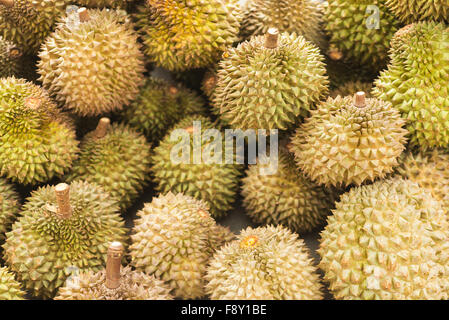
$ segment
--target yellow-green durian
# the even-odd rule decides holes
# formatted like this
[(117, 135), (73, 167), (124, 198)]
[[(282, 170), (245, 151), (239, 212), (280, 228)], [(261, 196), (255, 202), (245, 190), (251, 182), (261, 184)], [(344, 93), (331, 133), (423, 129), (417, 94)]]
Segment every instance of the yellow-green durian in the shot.
[(15, 278), (13, 273), (5, 267), (0, 267), (0, 300), (25, 300), (25, 292), (22, 290), (21, 285)]
[(5, 233), (10, 230), (11, 226), (18, 215), (19, 215), (20, 209), (19, 195), (16, 191), (12, 184), (11, 184), (5, 179), (0, 177), (0, 244), (3, 244), (6, 238)]
[(434, 21), (444, 21), (449, 23), (449, 2), (446, 0), (386, 0), (386, 4), (389, 8), (402, 22), (407, 23), (411, 23), (425, 20)]

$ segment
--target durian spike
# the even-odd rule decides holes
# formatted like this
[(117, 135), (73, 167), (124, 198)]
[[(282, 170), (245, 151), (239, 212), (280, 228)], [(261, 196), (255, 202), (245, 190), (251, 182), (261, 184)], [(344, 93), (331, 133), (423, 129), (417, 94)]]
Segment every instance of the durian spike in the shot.
[(8, 48), (8, 53), (11, 58), (17, 59), (21, 57), (22, 56), (22, 52), (19, 48), (15, 46), (12, 46)]
[(106, 287), (110, 289), (117, 289), (120, 285), (120, 275), (121, 261), (124, 251), (123, 245), (119, 242), (116, 241), (111, 243), (108, 249), (106, 267)]
[(14, 0), (0, 0), (0, 4), (1, 4), (8, 7), (12, 7), (14, 4)]
[(110, 126), (110, 119), (105, 117), (104, 117), (100, 119), (98, 124), (95, 130), (95, 137), (99, 139), (104, 137), (106, 134)]
[(85, 7), (81, 7), (83, 8), (78, 9), (79, 18), (80, 22), (86, 22), (90, 20), (90, 17), (88, 12), (86, 8)]
[(265, 47), (269, 49), (272, 49), (277, 48), (278, 44), (279, 36), (279, 30), (276, 28), (270, 28), (266, 34), (265, 37)]
[(58, 208), (57, 209), (57, 213), (60, 218), (66, 219), (71, 217), (72, 213), (72, 209), (70, 205), (70, 197), (69, 193), (70, 189), (69, 185), (65, 183), (61, 183), (55, 186), (55, 191)]
[(361, 91), (355, 94), (355, 103), (354, 103), (356, 107), (360, 108), (364, 108), (366, 105), (366, 96), (365, 92)]

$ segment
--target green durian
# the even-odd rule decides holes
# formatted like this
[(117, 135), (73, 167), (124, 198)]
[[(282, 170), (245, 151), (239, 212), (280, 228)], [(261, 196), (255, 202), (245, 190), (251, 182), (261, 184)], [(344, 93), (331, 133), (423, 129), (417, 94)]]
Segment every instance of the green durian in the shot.
[(213, 105), (216, 112), (224, 122), (237, 129), (277, 129), (286, 130), (294, 126), (299, 117), (307, 116), (309, 111), (319, 100), (328, 94), (328, 82), (325, 66), (323, 62), (324, 58), (317, 47), (300, 36), (286, 33), (279, 34), (277, 29), (270, 29), (266, 36), (257, 36), (235, 48), (231, 48), (223, 56), (223, 60), (219, 63), (218, 79), (213, 100)]
[(55, 177), (60, 177), (71, 168), (73, 161), (77, 158), (78, 146), (74, 130), (67, 116), (60, 111), (48, 96), (46, 92), (38, 86), (24, 80), (12, 77), (8, 78), (0, 78), (0, 145), (2, 149), (0, 153), (0, 175), (22, 184), (34, 184), (46, 182)]
[(21, 289), (21, 285), (15, 278), (13, 273), (9, 271), (6, 267), (0, 267), (0, 300), (25, 300), (25, 292)]
[(6, 241), (4, 245), (4, 259), (11, 270), (15, 272), (20, 282), (35, 296), (43, 298), (53, 298), (59, 287), (63, 286), (67, 278), (77, 272), (90, 270), (97, 272), (104, 268), (109, 243), (113, 241), (127, 242), (125, 223), (119, 214), (119, 208), (115, 200), (99, 186), (95, 184), (79, 181), (70, 185), (64, 184), (43, 187), (33, 192), (24, 205), (21, 217), (12, 225), (12, 231), (8, 232)]
[(379, 181), (373, 184), (354, 188), (342, 196), (333, 213), (328, 219), (328, 225), (321, 234), (319, 253), (321, 257), (320, 267), (324, 270), (324, 278), (329, 284), (329, 289), (336, 299), (393, 300), (418, 299), (422, 300), (437, 299), (447, 299), (448, 269), (448, 222), (440, 202), (433, 198), (426, 189), (421, 188), (414, 182), (401, 179), (388, 179)]
[(204, 277), (207, 265), (214, 252), (230, 238), (230, 231), (218, 226), (209, 213), (206, 203), (181, 194), (174, 194), (170, 192), (165, 195), (161, 195), (153, 199), (151, 203), (147, 203), (142, 210), (137, 213), (138, 218), (135, 223), (131, 237), (133, 242), (130, 247), (131, 265), (149, 275), (153, 275), (167, 283), (172, 290), (172, 294), (177, 298), (189, 299), (202, 298), (205, 294), (204, 288), (205, 282)]
[(419, 147), (423, 150), (439, 147), (444, 148), (449, 147), (449, 88), (448, 84), (449, 72), (449, 27), (443, 23), (425, 22), (408, 25), (399, 31), (392, 40), (391, 61), (387, 70), (383, 71), (380, 76), (375, 82), (375, 87), (372, 92), (374, 96), (389, 102), (402, 113), (403, 118), (407, 120), (407, 128), (410, 133), (410, 142), (413, 147)]
[(297, 165), (309, 178), (318, 183), (328, 186), (345, 187), (353, 184), (359, 185), (365, 182), (373, 181), (377, 178), (383, 178), (388, 174), (393, 172), (393, 168), (398, 165), (398, 159), (405, 148), (407, 130), (403, 128), (405, 121), (391, 104), (377, 99), (366, 99), (365, 94), (361, 92), (356, 94), (354, 98), (350, 96), (343, 98), (339, 96), (335, 99), (331, 98), (321, 104), (312, 114), (297, 130), (291, 140), (290, 151), (294, 153)]
[(144, 136), (135, 130), (124, 124), (110, 124), (109, 118), (101, 118), (95, 131), (87, 134), (82, 140), (80, 146), (81, 151), (79, 159), (73, 164), (73, 168), (66, 178), (68, 182), (79, 180), (93, 182), (99, 185), (113, 197), (117, 200), (122, 210), (125, 210), (131, 206), (133, 202), (142, 192), (148, 181), (148, 177), (150, 169), (151, 146), (146, 140)]
[[(69, 14), (58, 23), (56, 31), (47, 38), (39, 53), (40, 60), (38, 64), (39, 79), (43, 85), (56, 100), (66, 108), (82, 116), (93, 116), (120, 110), (134, 99), (143, 83), (144, 62), (143, 57), (129, 18), (124, 11), (88, 9), (81, 12)], [(73, 20), (79, 18), (78, 22)]]
[(354, 82), (350, 81), (343, 84), (330, 92), (330, 97), (335, 98), (338, 96), (344, 97), (349, 96), (351, 96), (358, 92), (365, 92), (366, 94), (366, 98), (372, 98), (371, 94), (370, 93), (373, 87), (373, 83), (367, 82), (356, 81)]
[(10, 230), (11, 226), (18, 215), (19, 215), (20, 209), (19, 195), (14, 188), (6, 179), (0, 178), (0, 244), (3, 244), (6, 238), (5, 233)]
[(389, 8), (402, 22), (407, 23), (411, 23), (421, 21), (423, 20), (440, 21), (449, 23), (449, 2), (446, 0), (431, 0), (433, 1), (425, 0), (386, 0), (386, 4)]
[(322, 288), (318, 274), (303, 240), (286, 228), (281, 226), (268, 226), (254, 229), (249, 227), (241, 232), (237, 239), (225, 245), (215, 253), (207, 268), (206, 281), (207, 279), (206, 291), (213, 300), (322, 300)]
[(21, 50), (11, 42), (4, 39), (0, 35), (0, 78), (3, 78), (11, 76), (18, 76), (20, 69), (20, 59), (22, 55)]
[(186, 70), (206, 67), (213, 63), (218, 61), (222, 52), (238, 40), (238, 34), (240, 25), (239, 12), (234, 6), (227, 5), (227, 1), (217, 0), (210, 0), (206, 1), (200, 0), (169, 0), (165, 1), (147, 0), (146, 6), (142, 6), (136, 15), (137, 23), (144, 45), (144, 52), (152, 62), (171, 71), (186, 71)]

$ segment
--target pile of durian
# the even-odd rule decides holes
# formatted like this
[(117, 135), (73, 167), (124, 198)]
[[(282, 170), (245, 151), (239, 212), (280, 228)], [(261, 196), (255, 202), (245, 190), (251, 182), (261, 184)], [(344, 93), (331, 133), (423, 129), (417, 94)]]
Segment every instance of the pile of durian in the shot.
[[(0, 299), (116, 300), (153, 299), (449, 299), (449, 0), (0, 0)], [(201, 123), (201, 134), (208, 129), (262, 130), (279, 133), (279, 146), (276, 151), (276, 171), (262, 175), (268, 165), (262, 155), (255, 163), (175, 163), (172, 158), (177, 130), (194, 133), (194, 123)], [(188, 138), (189, 147), (210, 150), (213, 141), (196, 139)], [(226, 225), (238, 225), (236, 213), (250, 218), (253, 224), (231, 231)], [(319, 233), (319, 248), (313, 251), (303, 240), (306, 235)]]

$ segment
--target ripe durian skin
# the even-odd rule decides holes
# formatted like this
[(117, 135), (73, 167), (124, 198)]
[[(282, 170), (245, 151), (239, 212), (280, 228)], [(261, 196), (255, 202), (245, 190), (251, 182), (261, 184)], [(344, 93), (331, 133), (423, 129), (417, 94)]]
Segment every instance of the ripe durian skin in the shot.
[[(207, 152), (212, 152), (215, 145), (214, 142), (206, 141), (204, 137), (201, 142), (202, 158), (200, 163), (195, 163), (194, 155), (197, 151), (194, 147), (194, 141), (195, 133), (191, 134), (189, 130), (193, 129), (194, 121), (199, 121), (201, 124), (201, 134), (203, 135), (205, 130), (218, 128), (207, 118), (202, 116), (190, 116), (185, 118), (175, 125), (169, 133), (161, 140), (160, 145), (155, 148), (152, 160), (153, 165), (151, 171), (154, 176), (154, 180), (157, 184), (156, 189), (159, 192), (164, 194), (170, 191), (176, 193), (183, 193), (208, 203), (210, 207), (210, 212), (215, 219), (224, 216), (228, 211), (232, 209), (238, 191), (242, 165), (234, 163), (229, 165), (224, 161), (225, 152), (224, 148), (226, 144), (224, 138), (222, 138), (222, 163), (207, 163), (204, 159), (208, 156)], [(185, 163), (176, 163), (172, 161), (172, 152), (181, 145), (190, 149), (190, 160)], [(175, 130), (186, 130), (190, 133), (189, 138), (184, 141), (181, 137), (177, 140), (170, 137)], [(208, 147), (213, 149), (208, 151)], [(179, 153), (179, 157), (183, 156)]]
[(333, 215), (328, 218), (328, 225), (321, 234), (319, 253), (321, 257), (320, 267), (325, 273), (324, 279), (328, 282), (330, 290), (336, 299), (389, 300), (420, 299), (447, 299), (447, 231), (448, 224), (441, 203), (432, 197), (427, 190), (421, 188), (414, 182), (398, 178), (378, 181), (373, 184), (354, 188), (342, 196), (335, 209)]
[(25, 292), (21, 289), (21, 285), (15, 278), (13, 273), (9, 271), (6, 267), (0, 267), (0, 300), (25, 300)]
[(332, 98), (336, 98), (338, 96), (344, 97), (349, 96), (351, 96), (358, 92), (365, 92), (367, 98), (372, 98), (371, 94), (370, 93), (373, 87), (373, 84), (369, 82), (363, 82), (358, 80), (356, 81), (352, 81), (346, 82), (339, 86), (335, 89), (331, 91), (330, 95)]
[(113, 241), (127, 242), (125, 223), (119, 214), (119, 208), (115, 200), (99, 186), (95, 184), (81, 181), (70, 184), (70, 203), (72, 210), (72, 215), (68, 218), (62, 218), (57, 212), (58, 210), (54, 186), (47, 186), (34, 190), (23, 207), (22, 216), (14, 223), (11, 231), (7, 233), (7, 240), (3, 246), (5, 262), (13, 272), (17, 274), (18, 279), (34, 296), (42, 298), (51, 298), (55, 296), (59, 287), (63, 286), (68, 276), (72, 275), (73, 269), (98, 271), (102, 270), (105, 264), (108, 244)]
[(144, 45), (144, 52), (152, 62), (171, 71), (186, 71), (186, 70), (206, 67), (218, 61), (223, 51), (237, 41), (240, 26), (239, 11), (232, 6), (221, 0), (211, 0), (207, 1), (199, 0), (168, 0), (164, 1), (154, 0), (146, 0), (146, 6), (141, 7), (136, 15), (137, 23)]
[(131, 236), (132, 242), (130, 247), (131, 265), (137, 269), (149, 275), (153, 275), (167, 283), (172, 290), (172, 294), (177, 298), (188, 299), (202, 298), (205, 294), (204, 288), (205, 282), (204, 277), (207, 265), (214, 252), (228, 240), (232, 238), (230, 232), (226, 229), (217, 225), (209, 213), (206, 203), (181, 194), (174, 194), (170, 192), (165, 195), (161, 195), (153, 199), (151, 203), (147, 203), (142, 210), (137, 213), (138, 217)]
[(149, 276), (140, 271), (133, 271), (129, 266), (121, 269), (120, 276), (120, 286), (115, 289), (109, 289), (106, 285), (106, 274), (105, 270), (95, 273), (91, 271), (80, 274), (77, 280), (79, 283), (76, 285), (67, 285), (59, 289), (58, 294), (54, 300), (172, 300), (169, 289), (164, 283), (153, 276)]
[(344, 187), (352, 184), (357, 185), (379, 178), (383, 178), (389, 173), (393, 172), (393, 168), (398, 165), (398, 159), (405, 148), (407, 130), (403, 128), (405, 121), (391, 104), (377, 99), (367, 99), (364, 107), (357, 107), (352, 96), (342, 98), (338, 95), (336, 99), (330, 98), (321, 104), (312, 114), (297, 130), (291, 140), (290, 151), (295, 154), (295, 159), (298, 167), (311, 179), (319, 184), (323, 184), (327, 186)]
[(389, 8), (402, 22), (407, 23), (411, 23), (425, 20), (436, 21), (449, 22), (449, 2), (446, 0), (434, 0), (430, 1), (426, 0), (386, 0), (386, 4)]
[(10, 77), (0, 79), (0, 143), (2, 151), (0, 153), (0, 174), (18, 183), (28, 185), (46, 182), (55, 177), (60, 177), (71, 168), (73, 161), (77, 158), (78, 146), (75, 132), (66, 115), (62, 113), (48, 96), (46, 92), (36, 85), (21, 79)]
[(215, 253), (208, 267), (206, 277), (207, 283), (206, 290), (212, 300), (322, 300), (322, 289), (316, 267), (314, 265), (303, 240), (286, 228), (281, 226), (268, 226), (254, 229), (249, 227), (241, 232), (237, 239), (226, 244)]
[(0, 244), (3, 244), (6, 238), (5, 233), (10, 230), (10, 228), (19, 213), (20, 209), (19, 195), (14, 188), (6, 179), (0, 178)]
[(448, 84), (449, 70), (449, 28), (446, 24), (431, 22), (421, 22), (409, 25), (398, 31), (392, 41), (391, 60), (387, 70), (382, 71), (379, 78), (375, 81), (374, 96), (392, 103), (393, 107), (399, 110), (404, 118), (407, 119), (407, 128), (410, 133), (410, 143), (412, 147), (418, 147), (422, 150), (437, 148), (449, 148), (449, 88)]
[(15, 76), (19, 74), (20, 68), (19, 62), (20, 62), (21, 53), (19, 49), (11, 42), (4, 39), (0, 35), (0, 78), (6, 78), (4, 77)]
[(125, 8), (131, 3), (135, 1), (136, 0), (76, 0), (76, 3), (82, 6), (84, 6), (92, 8)]
[(71, 111), (81, 116), (93, 116), (120, 110), (134, 99), (143, 83), (144, 61), (137, 38), (129, 18), (123, 11), (88, 9), (89, 21), (73, 23), (76, 13), (70, 14), (62, 19), (58, 24), (56, 31), (47, 38), (39, 53), (38, 71), (41, 77), (39, 79), (55, 100)]
[(247, 171), (247, 175), (243, 180), (243, 185), (242, 194), (244, 198), (243, 203), (247, 213), (256, 223), (277, 225), (281, 224), (293, 231), (300, 232), (308, 232), (325, 223), (327, 213), (329, 214), (335, 200), (335, 195), (327, 189), (312, 182), (301, 173), (296, 167), (293, 156), (284, 150), (279, 155), (277, 162), (277, 170), (272, 174), (268, 174), (262, 170), (269, 168), (269, 165), (261, 163), (259, 158), (257, 165), (250, 165)]
[(293, 34), (283, 33), (279, 35), (277, 48), (267, 48), (265, 42), (266, 36), (257, 36), (246, 42), (239, 44), (237, 48), (231, 48), (223, 55), (223, 59), (219, 64), (218, 79), (214, 94), (213, 103), (214, 110), (224, 122), (237, 129), (277, 129), (286, 130), (294, 126), (299, 117), (305, 117), (316, 102), (328, 94), (328, 81), (323, 57), (317, 47), (300, 36)]

